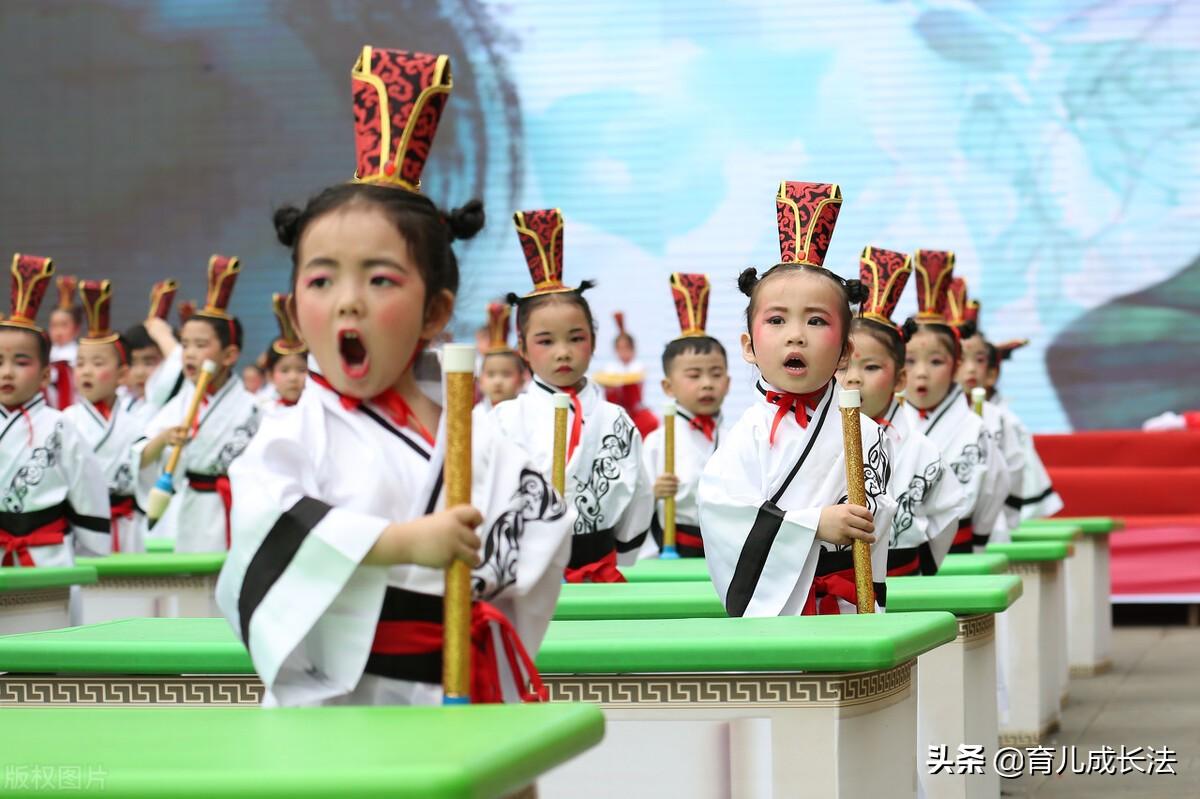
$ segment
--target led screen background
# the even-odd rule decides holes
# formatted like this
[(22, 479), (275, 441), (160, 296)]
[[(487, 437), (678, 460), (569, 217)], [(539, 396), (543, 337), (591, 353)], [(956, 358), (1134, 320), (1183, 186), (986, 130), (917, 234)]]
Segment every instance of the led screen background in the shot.
[[(285, 289), (290, 265), (270, 226), (271, 210), (348, 177), (353, 165), (348, 72), (362, 43), (443, 52), (453, 59), (456, 87), (426, 174), (425, 191), (443, 206), (482, 196), (491, 216), (486, 232), (460, 249), (464, 278), (455, 333), (469, 339), (489, 300), (529, 284), (509, 216), (514, 209), (560, 206), (566, 215), (566, 280), (598, 279), (592, 301), (601, 325), (598, 366), (611, 358), (612, 310), (624, 310), (648, 372), (648, 402), (657, 406), (658, 351), (676, 329), (666, 279), (671, 270), (708, 272), (716, 282), (709, 326), (735, 352), (745, 306), (733, 280), (746, 265), (766, 267), (778, 260), (773, 195), (780, 178), (838, 182), (846, 197), (826, 265), (851, 276), (862, 246), (951, 248), (983, 307), (990, 337), (1033, 339), (1005, 368), (1002, 389), (1034, 430), (1130, 425), (1164, 409), (1200, 406), (1197, 254), (1200, 240), (1200, 4), (1175, 2), (717, 2), (586, 1), (326, 2), (78, 2), (17, 0), (0, 5), (0, 164), (0, 242), (6, 248), (54, 256), (62, 272), (115, 279), (119, 319), (136, 319), (154, 278), (176, 276), (188, 297), (201, 298), (204, 264), (213, 251), (241, 256), (245, 266), (233, 307), (248, 325), (249, 350), (261, 350), (273, 333), (268, 294)], [(750, 371), (733, 351), (734, 390), (727, 410), (736, 413), (750, 400)]]

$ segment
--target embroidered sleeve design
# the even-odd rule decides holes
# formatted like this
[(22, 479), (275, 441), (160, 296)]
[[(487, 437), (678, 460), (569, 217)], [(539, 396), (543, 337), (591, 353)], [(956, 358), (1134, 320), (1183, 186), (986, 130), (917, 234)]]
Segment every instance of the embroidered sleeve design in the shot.
[(575, 488), (575, 502), (577, 517), (574, 527), (574, 534), (579, 535), (594, 533), (601, 529), (604, 518), (601, 508), (601, 500), (609, 491), (612, 482), (621, 479), (620, 462), (630, 455), (635, 428), (624, 413), (615, 420), (612, 433), (603, 437), (601, 448), (593, 464), (585, 482), (573, 477)]
[(913, 476), (906, 490), (897, 499), (898, 508), (893, 520), (893, 545), (898, 541), (900, 536), (911, 528), (915, 515), (915, 509), (922, 505), (925, 498), (939, 482), (943, 473), (941, 461), (935, 461), (927, 466), (922, 474), (918, 474)]
[(509, 504), (509, 508), (494, 521), (485, 535), (481, 552), (481, 564), (474, 570), (472, 580), (474, 597), (489, 602), (516, 582), (521, 540), (528, 522), (557, 520), (565, 516), (566, 506), (541, 473), (528, 469), (522, 469), (518, 487)]
[(18, 470), (13, 479), (3, 500), (4, 510), (11, 513), (20, 513), (24, 511), (26, 497), (30, 491), (42, 482), (48, 469), (55, 467), (61, 461), (63, 424), (61, 420), (56, 423), (53, 431), (46, 439), (44, 445), (33, 450), (29, 462)]
[(252, 410), (247, 420), (232, 431), (229, 440), (222, 447), (213, 465), (213, 472), (217, 474), (226, 474), (230, 465), (245, 449), (259, 428), (260, 420), (260, 413), (257, 405)]
[(131, 465), (123, 462), (116, 469), (109, 482), (109, 491), (110, 495), (123, 496), (131, 495), (134, 490), (134, 477)]
[[(868, 510), (874, 515), (878, 508), (878, 497), (885, 493), (886, 486), (890, 478), (891, 468), (890, 463), (884, 448), (884, 430), (880, 426), (877, 439), (868, 449), (864, 458), (864, 482), (865, 496)], [(838, 500), (836, 504), (847, 504), (849, 495), (843, 494)], [(849, 544), (834, 546), (837, 551), (848, 550), (853, 546)]]
[(988, 434), (985, 430), (981, 430), (977, 441), (964, 447), (959, 459), (952, 463), (951, 467), (960, 483), (965, 484), (969, 482), (976, 466), (986, 466), (986, 439)]

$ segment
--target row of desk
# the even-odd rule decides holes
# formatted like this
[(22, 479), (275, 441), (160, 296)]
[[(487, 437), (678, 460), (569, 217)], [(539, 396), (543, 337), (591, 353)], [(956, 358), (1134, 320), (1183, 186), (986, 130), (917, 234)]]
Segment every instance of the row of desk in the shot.
[[(558, 751), (544, 738), (537, 745), (562, 755), (508, 771), (508, 782), (479, 774), (484, 789), (419, 795), (503, 795), (537, 778), (544, 796), (665, 795), (758, 797), (796, 795), (797, 786), (838, 796), (913, 796), (929, 745), (981, 744), (993, 752), (999, 735), (1006, 743), (1035, 743), (1056, 725), (1071, 669), (1080, 675), (1075, 638), (1094, 647), (1088, 674), (1100, 670), (1107, 657), (1107, 624), (1085, 636), (1067, 636), (1078, 618), (1103, 616), (1080, 595), (1080, 585), (1100, 586), (1111, 521), (1029, 524), (1007, 544), (993, 545), (985, 555), (949, 556), (940, 576), (888, 579), (888, 614), (871, 616), (727, 619), (702, 561), (647, 561), (627, 570), (628, 585), (566, 585), (537, 661), (557, 709), (603, 709), (608, 725), (602, 744), (569, 761), (600, 738), (593, 715), (563, 716), (564, 743)], [(254, 706), (263, 694), (246, 652), (210, 603), (220, 557), (154, 554), (86, 561), (61, 578), (82, 586), (86, 626), (0, 638), (0, 703), (37, 729), (70, 728), (70, 747), (60, 737), (57, 750), (74, 751), (76, 726), (55, 713), (87, 714), (81, 707), (122, 705), (119, 730), (134, 724), (141, 736), (189, 723), (196, 706)], [(921, 775), (926, 796), (999, 796), (998, 780), (989, 768), (983, 775)], [(999, 670), (1010, 699), (1007, 719), (997, 719), (997, 616), (1012, 630)], [(368, 708), (360, 723), (397, 724), (396, 738), (413, 708)], [(49, 590), (50, 569), (38, 587), (15, 585), (32, 577), (0, 574), (0, 597)], [(35, 735), (26, 750), (6, 751), (0, 758), (15, 763), (38, 752)], [(525, 738), (505, 732), (522, 760), (529, 760)], [(21, 602), (0, 602), (6, 631)], [(271, 722), (219, 722), (247, 724), (253, 735), (267, 735)], [(133, 784), (144, 777), (132, 761), (121, 761)], [(497, 731), (525, 709), (509, 708), (515, 715), (496, 715)], [(466, 764), (460, 771), (456, 786), (473, 785)], [(256, 761), (234, 758), (233, 775)], [(139, 704), (159, 707), (153, 714), (133, 709)], [(282, 719), (275, 710), (247, 714)], [(1064, 588), (1064, 561), (1074, 590)], [(171, 770), (192, 768), (182, 759)], [(279, 764), (268, 757), (265, 773)], [(88, 752), (87, 735), (77, 741)]]

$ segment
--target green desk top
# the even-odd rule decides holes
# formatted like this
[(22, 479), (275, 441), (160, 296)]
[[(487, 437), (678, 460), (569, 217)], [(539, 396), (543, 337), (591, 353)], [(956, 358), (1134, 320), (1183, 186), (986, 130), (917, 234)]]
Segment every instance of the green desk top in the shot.
[(1078, 526), (1070, 525), (1061, 525), (1057, 526), (1042, 526), (1016, 529), (1010, 533), (1013, 542), (1038, 541), (1057, 541), (1065, 543), (1071, 543), (1082, 537), (1082, 530)]
[(248, 654), (224, 618), (138, 618), (121, 620), (86, 626), (0, 637), (0, 672), (143, 674), (253, 674), (254, 670)]
[(603, 713), (595, 705), (547, 704), (452, 707), (182, 708), (139, 709), (123, 708), (4, 709), (5, 725), (21, 734), (8, 736), (0, 756), (0, 768), (6, 775), (4, 797), (45, 796), (46, 785), (31, 777), (23, 787), (19, 780), (36, 766), (56, 791), (126, 797), (383, 797), (498, 797), (531, 784), (537, 777), (600, 742), (604, 731)]
[(1004, 543), (995, 542), (987, 544), (987, 552), (1006, 555), (1011, 563), (1034, 562), (1042, 562), (1063, 560), (1073, 553), (1073, 546), (1067, 543), (1043, 540), (1037, 541), (1008, 542)]
[(537, 658), (538, 669), (547, 674), (593, 674), (750, 671), (856, 671), (888, 669), (955, 638), (958, 626), (951, 613), (924, 613), (697, 619), (596, 621), (553, 621)]
[(643, 559), (633, 566), (623, 567), (619, 569), (629, 582), (691, 582), (696, 581), (711, 582), (706, 561), (702, 558), (682, 558), (675, 560)]
[(167, 538), (147, 538), (145, 542), (146, 553), (174, 553), (174, 540)]
[(962, 576), (969, 575), (1002, 574), (1006, 572), (1008, 567), (1008, 558), (1001, 554), (989, 552), (970, 554), (948, 554), (939, 568), (936, 576)]
[(1019, 576), (1004, 574), (996, 575), (944, 576), (940, 575), (933, 577), (887, 577), (887, 612), (892, 613), (904, 613), (918, 611), (947, 611), (959, 616), (1000, 612), (1007, 609), (1023, 594), (1023, 582)]
[(554, 619), (566, 621), (585, 620), (706, 618), (725, 618), (726, 612), (711, 582), (657, 582), (565, 584), (555, 609)]
[(74, 566), (72, 567), (0, 567), (0, 592), (9, 591), (57, 588), (94, 583), (97, 582), (97, 569), (87, 566)]
[(1067, 523), (1080, 527), (1085, 535), (1106, 534), (1116, 532), (1124, 528), (1124, 523), (1116, 519), (1105, 517), (1052, 517), (1048, 518), (1027, 520), (1021, 523), (1021, 527), (1044, 525), (1051, 525)]
[(95, 567), (101, 580), (111, 578), (147, 577), (169, 575), (201, 575), (218, 573), (224, 564), (225, 553), (120, 553), (98, 558), (79, 558), (76, 563)]

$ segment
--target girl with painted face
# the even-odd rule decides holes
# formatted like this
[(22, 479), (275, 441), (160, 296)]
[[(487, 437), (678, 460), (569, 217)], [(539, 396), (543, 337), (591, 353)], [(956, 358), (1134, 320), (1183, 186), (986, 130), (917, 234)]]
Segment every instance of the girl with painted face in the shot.
[(704, 469), (699, 488), (700, 523), (705, 535), (705, 554), (713, 581), (730, 616), (760, 616), (855, 612), (857, 599), (851, 552), (854, 539), (871, 542), (877, 602), (885, 602), (886, 537), (896, 505), (885, 493), (893, 458), (892, 445), (878, 424), (866, 417), (861, 420), (867, 508), (847, 504), (844, 450), (835, 373), (851, 354), (851, 307), (865, 298), (860, 281), (845, 281), (822, 266), (841, 203), (840, 188), (831, 184), (783, 182), (776, 197), (782, 261), (759, 276), (754, 268), (743, 271), (737, 285), (749, 298), (746, 333), (741, 336), (742, 358), (759, 369), (755, 402), (734, 425)]
[(969, 398), (954, 379), (962, 356), (961, 343), (962, 331), (950, 325), (947, 319), (948, 292), (954, 265), (954, 253), (946, 251), (919, 250), (913, 255), (917, 289), (918, 314), (906, 321), (903, 330), (906, 343), (905, 366), (906, 373), (905, 404), (900, 411), (907, 416), (905, 423), (928, 437), (940, 450), (943, 458), (967, 495), (966, 513), (959, 521), (949, 552), (969, 552), (982, 550), (992, 535), (1006, 535), (1007, 527), (1002, 512), (1009, 486), (1008, 473), (982, 418), (973, 412)]
[(649, 477), (642, 466), (642, 437), (625, 409), (606, 400), (603, 388), (586, 377), (595, 349), (595, 322), (583, 292), (593, 285), (589, 280), (574, 289), (562, 283), (563, 217), (558, 209), (517, 212), (514, 219), (533, 282), (533, 291), (523, 296), (508, 295), (517, 312), (518, 351), (534, 375), (521, 396), (497, 406), (492, 416), (502, 430), (528, 448), (542, 474), (549, 476), (554, 458), (553, 396), (565, 393), (569, 398), (566, 473), (566, 502), (577, 514), (573, 524), (570, 558), (564, 577), (569, 582), (624, 582), (617, 563), (631, 563), (654, 548), (647, 535), (653, 504)]
[(905, 366), (906, 347), (902, 332), (890, 319), (912, 271), (911, 258), (906, 254), (867, 246), (860, 257), (860, 276), (868, 295), (851, 328), (852, 352), (844, 368), (838, 371), (838, 381), (847, 388), (861, 391), (862, 412), (882, 426), (893, 444), (896, 455), (887, 492), (896, 500), (897, 510), (888, 539), (888, 575), (895, 576), (910, 574), (935, 574), (949, 548), (965, 510), (966, 496), (946, 465), (937, 446), (910, 425), (908, 415), (902, 413), (895, 395), (905, 389), (907, 376)]
[[(230, 471), (234, 500), (233, 545), (217, 587), (217, 600), (238, 636), (246, 643), (270, 704), (440, 704), (444, 568), (456, 559), (472, 563), (472, 702), (515, 700), (541, 693), (533, 660), (556, 602), (566, 559), (568, 512), (519, 446), (486, 426), (472, 430), (472, 503), (447, 508), (443, 483), (445, 422), (439, 402), (422, 392), (413, 368), (422, 349), (443, 331), (454, 309), (459, 273), (451, 241), (473, 237), (485, 220), (478, 201), (443, 213), (416, 189), (451, 82), (448, 57), (366, 47), (352, 72), (358, 153), (356, 180), (325, 189), (302, 208), (284, 207), (274, 215), (278, 238), (292, 252), (294, 296), (288, 311), (314, 365), (297, 405), (267, 415), (260, 432)], [(399, 104), (401, 97), (420, 97), (419, 103)]]

